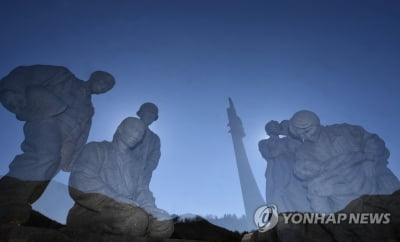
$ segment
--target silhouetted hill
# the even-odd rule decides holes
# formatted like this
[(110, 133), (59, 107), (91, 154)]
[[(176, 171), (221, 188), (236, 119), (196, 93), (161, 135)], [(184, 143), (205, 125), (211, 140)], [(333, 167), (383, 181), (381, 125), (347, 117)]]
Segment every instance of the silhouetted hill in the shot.
[(238, 232), (233, 232), (223, 228), (215, 225), (211, 223), (205, 219), (198, 216), (194, 218), (183, 219), (183, 221), (177, 217), (174, 219), (175, 225), (175, 230), (171, 238), (183, 239), (187, 239), (202, 240), (213, 242), (240, 242), (243, 234)]
[(211, 223), (217, 226), (219, 226), (228, 229), (232, 231), (237, 231), (242, 232), (251, 230), (248, 228), (246, 216), (242, 216), (238, 218), (235, 214), (226, 214), (222, 217), (218, 217), (210, 215), (205, 216), (205, 219)]

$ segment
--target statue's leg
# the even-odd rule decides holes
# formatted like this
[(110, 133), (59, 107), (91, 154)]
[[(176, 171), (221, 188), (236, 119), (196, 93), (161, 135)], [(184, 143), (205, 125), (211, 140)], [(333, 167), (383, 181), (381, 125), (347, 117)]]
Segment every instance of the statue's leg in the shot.
[(109, 224), (110, 220), (104, 217), (99, 211), (95, 211), (87, 209), (75, 203), (73, 207), (69, 210), (67, 218), (67, 226), (72, 228), (85, 229), (101, 232), (110, 232), (111, 226), (107, 226), (107, 221)]
[(120, 220), (122, 222), (120, 227), (121, 229), (121, 233), (126, 234), (128, 234), (134, 236), (145, 236), (149, 226), (149, 216), (142, 208), (135, 206), (130, 206), (129, 210), (122, 213), (126, 216), (123, 216), (123, 217), (125, 221)]
[(59, 171), (61, 143), (58, 126), (57, 122), (53, 119), (45, 119), (26, 123), (24, 129), (25, 139), (21, 146), (23, 153), (16, 156), (9, 166), (10, 170), (8, 174), (0, 180), (0, 215), (2, 222), (8, 222), (13, 221), (20, 224), (26, 222), (29, 218), (32, 203), (38, 199), (44, 191), (52, 177)]
[(24, 127), (25, 139), (21, 146), (23, 154), (17, 155), (11, 163), (9, 167), (10, 169), (8, 175), (22, 180), (33, 181), (47, 181), (52, 179), (59, 170), (61, 155), (61, 148), (62, 140), (57, 119), (53, 118), (49, 118), (49, 119), (27, 122)]
[(104, 209), (100, 211), (96, 211), (90, 210), (75, 204), (73, 208), (69, 211), (67, 219), (67, 225), (72, 228), (85, 229), (98, 232), (102, 232), (114, 234), (137, 236), (145, 236), (149, 223), (148, 214), (141, 208), (133, 206), (122, 206), (121, 209), (113, 208)]

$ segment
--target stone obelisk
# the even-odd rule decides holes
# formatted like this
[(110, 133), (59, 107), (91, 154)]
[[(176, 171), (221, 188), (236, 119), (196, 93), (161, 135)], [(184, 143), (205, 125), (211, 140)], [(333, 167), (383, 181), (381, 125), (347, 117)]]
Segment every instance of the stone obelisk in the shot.
[(241, 187), (247, 222), (249, 230), (256, 227), (253, 221), (254, 212), (257, 208), (265, 204), (264, 200), (259, 190), (252, 172), (249, 163), (243, 142), (242, 140), (245, 136), (245, 134), (242, 123), (239, 117), (237, 116), (235, 108), (231, 98), (229, 98), (229, 106), (227, 109), (230, 131), (232, 137), (234, 148), (237, 165)]

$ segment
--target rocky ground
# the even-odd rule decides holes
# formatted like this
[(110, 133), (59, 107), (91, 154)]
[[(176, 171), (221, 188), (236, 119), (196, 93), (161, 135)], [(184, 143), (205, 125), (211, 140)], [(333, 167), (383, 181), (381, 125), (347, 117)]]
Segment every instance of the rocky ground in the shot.
[(178, 218), (175, 219), (175, 231), (171, 239), (165, 239), (143, 238), (129, 236), (119, 235), (94, 233), (86, 230), (80, 230), (68, 228), (64, 225), (50, 219), (36, 211), (32, 211), (30, 219), (25, 225), (0, 225), (0, 242), (6, 241), (15, 242), (51, 242), (55, 241), (66, 242), (126, 242), (196, 242), (204, 241), (217, 242), (240, 242), (243, 235), (237, 232), (232, 232), (223, 228), (214, 225), (199, 217), (182, 221)]
[(252, 242), (345, 242), (400, 242), (400, 190), (390, 195), (365, 195), (352, 201), (342, 210), (336, 213), (336, 218), (340, 213), (345, 214), (367, 213), (390, 214), (390, 222), (385, 224), (365, 224), (349, 223), (347, 220), (340, 223), (333, 223), (317, 224), (285, 222), (285, 216), (298, 214), (305, 215), (298, 213), (291, 213), (279, 214), (279, 220), (276, 227), (264, 233), (255, 232), (245, 235), (243, 241), (242, 239), (244, 234), (230, 231), (214, 225), (199, 217), (192, 219), (181, 220), (178, 218), (175, 219), (175, 231), (171, 239), (166, 240), (160, 239), (139, 238), (119, 235), (94, 233), (89, 231), (72, 229), (50, 219), (33, 210), (30, 220), (22, 226), (14, 225), (0, 225), (0, 242), (6, 241), (19, 242), (33, 242), (38, 241), (42, 242), (59, 241), (64, 242), (81, 241), (112, 242), (110, 241), (131, 242), (193, 242), (198, 241), (221, 242), (237, 242), (241, 241)]
[[(349, 203), (344, 209), (334, 214), (337, 219), (340, 213), (348, 215), (360, 213), (377, 214), (390, 214), (390, 222), (386, 224), (378, 224), (366, 223), (362, 224), (351, 223), (347, 220), (343, 221), (339, 224), (336, 219), (336, 223), (314, 224), (305, 223), (295, 224), (288, 219), (289, 223), (285, 223), (283, 214), (279, 214), (279, 222), (275, 228), (264, 233), (255, 232), (246, 236), (243, 241), (250, 242), (259, 242), (263, 241), (270, 242), (334, 242), (400, 242), (400, 189), (391, 195), (365, 195), (358, 198)], [(287, 213), (292, 216), (300, 213)], [(305, 214), (299, 214), (302, 216)]]

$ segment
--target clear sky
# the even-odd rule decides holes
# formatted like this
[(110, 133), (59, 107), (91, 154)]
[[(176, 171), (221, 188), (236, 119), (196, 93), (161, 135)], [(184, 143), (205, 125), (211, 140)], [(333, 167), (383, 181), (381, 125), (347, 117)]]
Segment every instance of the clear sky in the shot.
[[(159, 120), (150, 127), (161, 137), (162, 155), (159, 166), (154, 173), (151, 188), (156, 196), (158, 206), (172, 213), (188, 213), (222, 215), (228, 213), (242, 215), (244, 211), (231, 139), (228, 133), (226, 109), (228, 97), (232, 97), (247, 134), (244, 141), (257, 183), (264, 195), (266, 162), (259, 155), (257, 142), (265, 137), (264, 126), (267, 121), (289, 119), (297, 110), (308, 109), (318, 113), (323, 124), (346, 123), (362, 125), (365, 129), (382, 137), (391, 152), (389, 166), (396, 175), (400, 177), (400, 106), (400, 2), (395, 0), (331, 0), (217, 1), (199, 0), (122, 1), (110, 0), (82, 1), (78, 0), (2, 0), (0, 4), (0, 77), (6, 76), (17, 65), (47, 64), (67, 66), (79, 79), (87, 80), (91, 72), (98, 70), (108, 71), (116, 77), (117, 84), (109, 93), (92, 97), (96, 111), (89, 141), (110, 140), (119, 122), (126, 117), (134, 115), (141, 104), (148, 101), (156, 103), (160, 108)], [(1, 106), (0, 111), (0, 173), (7, 173), (9, 161), (20, 152), (19, 146), (23, 139), (22, 123)], [(55, 180), (67, 183), (67, 173), (61, 173)]]

